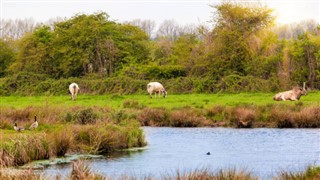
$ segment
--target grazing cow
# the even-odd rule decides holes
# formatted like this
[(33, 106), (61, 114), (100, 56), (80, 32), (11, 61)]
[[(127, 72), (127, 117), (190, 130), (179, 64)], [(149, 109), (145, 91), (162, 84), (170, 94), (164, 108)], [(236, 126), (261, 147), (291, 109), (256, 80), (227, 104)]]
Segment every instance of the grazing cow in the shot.
[(152, 93), (155, 92), (155, 97), (157, 97), (157, 93), (160, 98), (160, 96), (161, 92), (164, 98), (167, 96), (167, 91), (165, 91), (165, 89), (162, 84), (161, 84), (158, 82), (150, 82), (149, 84), (148, 82), (147, 89), (147, 90), (150, 96), (151, 99), (152, 97)]
[(293, 88), (293, 89), (289, 91), (281, 92), (275, 95), (273, 99), (277, 101), (284, 101), (288, 100), (295, 101), (299, 100), (302, 95), (307, 95), (307, 92), (305, 88), (305, 83), (303, 83), (303, 88)]
[(72, 100), (76, 100), (77, 95), (79, 90), (79, 86), (75, 83), (73, 83), (69, 85), (69, 90), (71, 94), (72, 98)]

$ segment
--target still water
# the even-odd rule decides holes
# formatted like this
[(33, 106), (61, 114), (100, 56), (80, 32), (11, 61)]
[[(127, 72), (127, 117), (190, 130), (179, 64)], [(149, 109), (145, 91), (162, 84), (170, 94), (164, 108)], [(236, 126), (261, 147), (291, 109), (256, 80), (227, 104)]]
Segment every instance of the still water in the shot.
[[(282, 170), (295, 172), (305, 170), (308, 165), (320, 165), (320, 129), (266, 129), (262, 128), (252, 129), (210, 128), (173, 128), (143, 127), (148, 144), (147, 147), (135, 151), (125, 152), (101, 159), (91, 160), (90, 165), (91, 169), (97, 171), (101, 174), (111, 177), (118, 177), (122, 175), (131, 175), (137, 177), (147, 177), (145, 176), (159, 177), (170, 174), (175, 174), (176, 171), (185, 172), (193, 170), (206, 168), (214, 172), (223, 169), (231, 169), (235, 168), (251, 172), (262, 179), (270, 179)], [(62, 166), (51, 166), (44, 170), (45, 174), (50, 176), (60, 174), (68, 176), (71, 171), (71, 164)], [(206, 154), (210, 151), (210, 155)]]

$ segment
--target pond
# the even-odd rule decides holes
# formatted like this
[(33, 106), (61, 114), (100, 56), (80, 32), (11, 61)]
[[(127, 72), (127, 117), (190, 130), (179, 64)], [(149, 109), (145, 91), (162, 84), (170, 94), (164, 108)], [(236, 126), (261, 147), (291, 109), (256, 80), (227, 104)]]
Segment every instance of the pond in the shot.
[[(218, 128), (175, 128), (143, 127), (148, 145), (144, 148), (131, 151), (122, 152), (100, 159), (89, 160), (91, 169), (103, 175), (107, 175), (110, 177), (118, 177), (122, 175), (126, 175), (138, 177), (147, 177), (145, 176), (159, 177), (170, 174), (175, 174), (177, 170), (184, 172), (193, 170), (206, 168), (214, 172), (223, 169), (237, 169), (251, 172), (262, 179), (270, 179), (275, 176), (281, 171), (289, 171), (293, 172), (302, 171), (306, 169), (308, 165), (320, 165), (320, 129), (270, 129), (266, 128), (248, 129)], [(45, 175), (50, 176), (58, 174), (69, 175), (71, 171), (71, 165), (50, 166), (44, 170)], [(210, 151), (210, 155), (206, 154)]]

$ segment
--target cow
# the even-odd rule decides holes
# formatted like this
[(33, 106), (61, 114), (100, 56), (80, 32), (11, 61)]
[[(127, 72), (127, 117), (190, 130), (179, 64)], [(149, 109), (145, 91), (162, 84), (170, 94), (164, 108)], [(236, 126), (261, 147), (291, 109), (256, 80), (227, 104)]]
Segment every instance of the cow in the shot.
[(156, 98), (158, 93), (159, 98), (161, 93), (165, 99), (166, 95), (167, 97), (167, 92), (161, 83), (157, 82), (150, 82), (149, 84), (148, 82), (147, 89), (147, 90), (150, 96), (151, 99), (152, 97), (153, 92), (155, 92), (155, 96)]
[(275, 95), (273, 98), (275, 101), (284, 101), (288, 100), (295, 101), (299, 100), (302, 95), (307, 95), (307, 90), (305, 88), (305, 83), (303, 83), (303, 88), (299, 87), (293, 88), (293, 89), (289, 91), (281, 92)]
[(69, 91), (71, 94), (72, 100), (76, 100), (77, 95), (79, 90), (79, 86), (75, 83), (71, 83), (69, 86)]

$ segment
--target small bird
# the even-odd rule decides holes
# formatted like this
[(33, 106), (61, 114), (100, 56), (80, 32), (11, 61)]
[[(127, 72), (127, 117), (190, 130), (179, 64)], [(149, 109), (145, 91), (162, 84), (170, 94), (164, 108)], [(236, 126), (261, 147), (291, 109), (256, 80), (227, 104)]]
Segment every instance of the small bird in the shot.
[(22, 132), (20, 131), (25, 130), (25, 128), (23, 127), (18, 127), (16, 122), (14, 125), (14, 130), (19, 131), (17, 132)]
[(211, 153), (209, 152), (207, 152), (206, 155), (211, 155)]
[(30, 125), (29, 130), (30, 130), (34, 129), (38, 127), (38, 124), (37, 119), (35, 114), (34, 118), (34, 122)]

